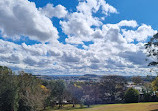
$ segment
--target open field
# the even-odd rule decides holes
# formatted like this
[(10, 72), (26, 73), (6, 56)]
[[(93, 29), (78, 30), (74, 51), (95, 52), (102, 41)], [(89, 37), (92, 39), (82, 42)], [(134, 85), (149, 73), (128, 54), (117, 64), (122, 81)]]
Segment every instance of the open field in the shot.
[[(72, 104), (71, 106), (69, 105), (63, 107), (65, 108), (58, 110), (56, 109), (55, 111), (158, 111), (158, 102), (153, 102), (149, 103), (142, 103), (126, 104), (117, 104), (103, 105), (99, 105), (91, 106), (91, 108), (86, 108), (80, 109), (78, 105), (77, 106), (75, 109), (72, 109)], [(53, 111), (55, 110), (45, 110), (48, 111)]]

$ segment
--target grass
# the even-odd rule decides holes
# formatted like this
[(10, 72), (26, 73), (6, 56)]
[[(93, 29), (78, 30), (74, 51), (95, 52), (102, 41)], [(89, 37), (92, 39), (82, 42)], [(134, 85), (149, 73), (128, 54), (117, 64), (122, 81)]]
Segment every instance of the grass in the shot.
[(101, 105), (96, 105), (92, 106), (89, 108), (84, 107), (84, 108), (81, 109), (78, 104), (75, 108), (72, 108), (72, 105), (65, 105), (62, 110), (61, 108), (60, 110), (56, 108), (51, 110), (52, 109), (46, 110), (44, 111), (158, 111), (158, 102), (151, 102), (149, 103), (140, 103), (124, 104), (117, 104)]

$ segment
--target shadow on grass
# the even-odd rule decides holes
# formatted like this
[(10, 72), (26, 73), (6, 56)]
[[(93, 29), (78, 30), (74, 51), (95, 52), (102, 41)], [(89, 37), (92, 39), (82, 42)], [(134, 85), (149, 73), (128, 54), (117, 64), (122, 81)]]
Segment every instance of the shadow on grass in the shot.
[(153, 109), (155, 110), (149, 110), (152, 111), (158, 111), (158, 109)]
[[(79, 109), (83, 109), (88, 108), (86, 106), (82, 107), (75, 107), (69, 106), (71, 107), (64, 107), (59, 110), (68, 110)], [(58, 109), (59, 108), (55, 109), (58, 110)]]
[[(73, 105), (64, 105), (63, 107), (59, 109), (58, 106), (56, 106), (53, 108), (49, 107), (45, 110), (43, 111), (50, 111), (57, 110), (61, 110), (65, 111), (66, 110), (70, 110), (81, 109), (85, 109), (89, 107), (86, 107), (88, 106), (79, 107), (81, 106), (77, 105), (74, 107), (71, 106)], [(92, 107), (91, 105), (89, 108), (93, 108)]]

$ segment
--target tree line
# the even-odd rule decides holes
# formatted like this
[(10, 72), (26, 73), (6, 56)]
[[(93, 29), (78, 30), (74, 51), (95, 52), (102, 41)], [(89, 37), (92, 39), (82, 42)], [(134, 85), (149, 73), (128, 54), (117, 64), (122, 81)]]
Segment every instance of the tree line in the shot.
[(24, 72), (22, 71), (17, 75), (10, 69), (9, 68), (4, 66), (0, 66), (0, 111), (40, 111), (45, 109), (48, 107), (55, 107), (62, 108), (64, 104), (72, 104), (72, 107), (75, 107), (76, 104), (80, 104), (81, 108), (83, 105), (87, 105), (87, 107), (94, 104), (105, 104), (124, 103), (141, 102), (141, 101), (145, 102), (150, 101), (158, 101), (157, 97), (158, 83), (158, 78), (156, 78), (153, 82), (149, 83), (143, 83), (140, 79), (139, 77), (133, 78), (133, 82), (134, 80), (136, 85), (141, 83), (144, 85), (145, 89), (143, 93), (143, 96), (140, 97), (140, 95), (138, 91), (132, 88), (127, 89), (129, 88), (126, 87), (127, 83), (126, 79), (122, 76), (103, 76), (99, 82), (88, 81), (86, 82), (72, 82), (74, 81), (69, 82), (65, 82), (62, 80), (43, 80), (32, 75)]

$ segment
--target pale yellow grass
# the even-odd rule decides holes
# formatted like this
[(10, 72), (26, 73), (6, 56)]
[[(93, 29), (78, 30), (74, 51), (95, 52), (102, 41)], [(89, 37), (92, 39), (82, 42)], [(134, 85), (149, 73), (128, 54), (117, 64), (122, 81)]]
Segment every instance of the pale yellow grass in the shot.
[[(76, 107), (76, 109), (72, 109), (70, 105), (64, 106), (64, 108), (59, 110), (54, 110), (57, 111), (158, 111), (158, 102), (153, 102), (149, 103), (142, 103), (126, 104), (117, 104), (103, 105), (99, 105), (91, 106), (91, 108), (87, 108), (79, 109), (79, 106)], [(46, 110), (49, 111), (55, 111), (53, 110)]]

